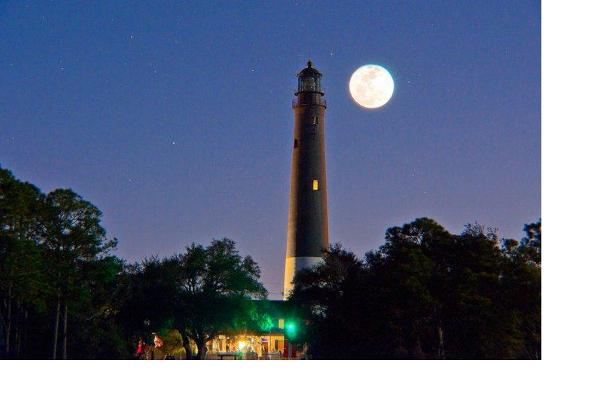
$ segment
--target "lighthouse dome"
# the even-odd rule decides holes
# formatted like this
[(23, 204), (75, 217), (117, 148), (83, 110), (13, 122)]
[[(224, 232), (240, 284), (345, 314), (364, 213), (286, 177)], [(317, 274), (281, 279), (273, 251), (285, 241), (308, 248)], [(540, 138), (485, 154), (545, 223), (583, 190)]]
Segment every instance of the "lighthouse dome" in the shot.
[(319, 77), (322, 75), (317, 69), (313, 67), (313, 64), (311, 60), (308, 60), (307, 65), (307, 66), (298, 73), (298, 77), (314, 76), (318, 76)]

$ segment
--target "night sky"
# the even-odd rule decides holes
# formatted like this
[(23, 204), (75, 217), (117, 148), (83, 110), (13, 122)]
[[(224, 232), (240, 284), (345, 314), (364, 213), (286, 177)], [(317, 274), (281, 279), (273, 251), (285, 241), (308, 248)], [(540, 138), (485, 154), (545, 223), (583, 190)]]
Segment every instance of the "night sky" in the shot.
[[(523, 225), (540, 218), (540, 7), (538, 2), (373, 1), (171, 2), (128, 1), (60, 2), (5, 1), (0, 3), (0, 164), (45, 191), (68, 186), (101, 209), (109, 235), (119, 238), (117, 254), (132, 262), (151, 255), (168, 256), (193, 242), (208, 244), (212, 238), (230, 237), (237, 242), (242, 253), (251, 255), (263, 269), (263, 281), (274, 299), (281, 295), (284, 266), (293, 116), (291, 106), (297, 73), (310, 57), (322, 74), (327, 103), (326, 121), (330, 239), (360, 254), (383, 243), (385, 229), (427, 215), (458, 234), (469, 221), (497, 227), (502, 237), (521, 238)], [(370, 63), (384, 65), (395, 79), (396, 91), (387, 106), (373, 110), (362, 109), (349, 98), (348, 81), (355, 68)]]

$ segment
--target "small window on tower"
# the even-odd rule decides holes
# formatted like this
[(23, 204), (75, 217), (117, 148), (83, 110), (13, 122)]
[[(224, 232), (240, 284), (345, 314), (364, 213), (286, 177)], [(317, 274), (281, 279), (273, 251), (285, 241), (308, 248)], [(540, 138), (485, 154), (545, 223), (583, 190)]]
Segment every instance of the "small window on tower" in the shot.
[(313, 191), (318, 191), (319, 189), (319, 184), (318, 180), (314, 179), (316, 180), (313, 180), (313, 182), (312, 187)]
[(313, 125), (317, 125), (318, 123), (318, 116), (314, 116), (313, 119)]
[(298, 140), (296, 139), (294, 139), (294, 148), (297, 148), (298, 146)]

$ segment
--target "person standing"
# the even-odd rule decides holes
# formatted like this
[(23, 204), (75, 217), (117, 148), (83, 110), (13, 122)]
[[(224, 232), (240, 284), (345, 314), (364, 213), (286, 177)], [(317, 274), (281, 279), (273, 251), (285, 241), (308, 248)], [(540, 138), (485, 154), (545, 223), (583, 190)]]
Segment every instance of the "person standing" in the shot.
[(145, 344), (142, 338), (140, 337), (138, 341), (138, 342), (135, 355), (137, 359), (143, 359), (144, 353), (144, 348)]

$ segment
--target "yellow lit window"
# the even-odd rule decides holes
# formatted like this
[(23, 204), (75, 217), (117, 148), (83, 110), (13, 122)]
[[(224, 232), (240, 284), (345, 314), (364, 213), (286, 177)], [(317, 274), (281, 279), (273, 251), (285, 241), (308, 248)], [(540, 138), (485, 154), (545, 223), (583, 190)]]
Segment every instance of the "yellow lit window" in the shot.
[(314, 179), (316, 180), (313, 180), (313, 184), (312, 185), (313, 191), (318, 191), (319, 189), (319, 184), (318, 180)]
[(279, 319), (278, 322), (278, 328), (280, 329), (284, 329), (285, 323), (284, 319)]

